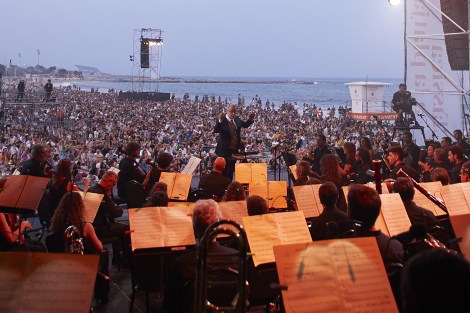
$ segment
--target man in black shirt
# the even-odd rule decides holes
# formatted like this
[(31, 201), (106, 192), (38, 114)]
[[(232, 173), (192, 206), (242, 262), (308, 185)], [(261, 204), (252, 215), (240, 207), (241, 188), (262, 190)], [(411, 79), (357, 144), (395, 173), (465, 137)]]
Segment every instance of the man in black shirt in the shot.
[(31, 150), (31, 158), (23, 163), (19, 169), (20, 175), (27, 175), (39, 177), (45, 177), (44, 168), (44, 164), (47, 155), (45, 146), (41, 144), (34, 144)]
[(146, 175), (139, 165), (136, 160), (140, 154), (140, 145), (134, 142), (130, 142), (126, 147), (125, 151), (126, 157), (120, 161), (119, 166), (119, 179), (117, 184), (118, 192), (119, 197), (123, 198), (127, 198), (125, 190), (125, 186), (129, 181), (134, 180), (142, 184), (144, 180)]
[(410, 114), (411, 117), (411, 121), (416, 121), (415, 115), (412, 109), (412, 104), (416, 101), (411, 97), (411, 93), (407, 89), (406, 84), (399, 84), (399, 91), (395, 92), (392, 99), (392, 104), (393, 104), (392, 108), (395, 112), (399, 113), (398, 117), (397, 122), (403, 122), (402, 115), (404, 113)]
[(48, 79), (48, 82), (45, 84), (44, 89), (46, 93), (45, 99), (46, 103), (48, 100), (49, 102), (51, 98), (51, 94), (53, 90), (53, 86), (51, 82), (51, 79)]
[(390, 174), (390, 178), (396, 179), (398, 176), (397, 172), (401, 169), (412, 178), (417, 181), (419, 181), (419, 176), (417, 172), (411, 167), (407, 165), (403, 162), (404, 156), (405, 158), (405, 153), (402, 147), (398, 146), (394, 146), (389, 149), (387, 158), (391, 167), (393, 168)]
[(232, 182), (226, 177), (222, 176), (222, 172), (224, 171), (226, 164), (225, 158), (219, 157), (214, 161), (213, 167), (213, 171), (210, 173), (203, 176), (199, 184), (199, 188), (203, 189), (206, 192), (218, 197), (220, 200), (223, 197), (228, 186)]
[(24, 95), (25, 88), (25, 84), (24, 80), (20, 80), (20, 81), (17, 86), (17, 96), (15, 102), (22, 102)]
[(323, 156), (328, 154), (332, 154), (327, 143), (326, 142), (326, 137), (322, 134), (318, 134), (316, 140), (317, 144), (317, 148), (313, 151), (314, 157), (312, 164), (312, 168), (314, 172), (320, 176), (322, 175), (320, 167), (320, 161)]

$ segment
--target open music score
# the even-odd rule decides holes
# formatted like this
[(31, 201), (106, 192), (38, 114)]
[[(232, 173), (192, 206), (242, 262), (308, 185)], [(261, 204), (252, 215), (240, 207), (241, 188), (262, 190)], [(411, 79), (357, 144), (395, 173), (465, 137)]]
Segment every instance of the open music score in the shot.
[(296, 201), (298, 211), (303, 211), (306, 218), (310, 218), (319, 216), (323, 212), (323, 207), (320, 201), (319, 196), (319, 192), (320, 184), (311, 185), (295, 186), (292, 187)]
[(287, 181), (254, 181), (249, 184), (249, 195), (257, 195), (265, 199), (267, 203), (269, 208), (273, 207), (276, 208), (287, 208), (287, 199), (286, 201), (287, 193)]
[(15, 175), (8, 178), (0, 195), (0, 207), (24, 209), (35, 211), (38, 207), (49, 181), (49, 178), (38, 177), (25, 175)]
[(77, 191), (81, 196), (84, 203), (84, 221), (86, 222), (93, 223), (99, 208), (101, 204), (104, 197), (104, 195), (102, 194), (87, 192), (85, 193), (81, 191)]
[(265, 163), (235, 163), (235, 180), (242, 184), (248, 184), (254, 181), (268, 181), (267, 164)]
[(287, 287), (287, 290), (281, 290), (286, 312), (306, 313), (351, 312), (382, 312), (399, 313), (389, 282), (376, 240), (373, 236), (364, 238), (358, 238), (326, 240), (304, 243), (274, 246), (275, 258), (280, 284)]
[(289, 168), (295, 180), (297, 180), (298, 176), (297, 178), (296, 165), (296, 164), (289, 166)]
[[(424, 195), (417, 189), (415, 187), (415, 193), (413, 201), (419, 206), (431, 210), (435, 216), (447, 215), (447, 213), (445, 212)], [(435, 182), (431, 182), (419, 183), (424, 189), (428, 191), (433, 195), (438, 198), (442, 198), (442, 191), (443, 185), (439, 180)]]
[(187, 208), (187, 214), (192, 214), (194, 204), (196, 204), (193, 202), (168, 202), (168, 207), (183, 207)]
[(270, 263), (275, 261), (274, 257), (273, 246), (278, 245), (292, 243), (304, 243), (312, 241), (305, 219), (303, 212), (299, 211), (287, 212), (243, 217), (243, 224), (245, 228), (253, 259), (255, 266), (266, 263)]
[(248, 216), (247, 206), (247, 202), (245, 201), (226, 201), (224, 202), (219, 202), (218, 204), (222, 214), (224, 220), (225, 219), (231, 220), (241, 225), (243, 225), (243, 218), (244, 216)]
[[(389, 236), (394, 236), (403, 232), (408, 231), (411, 225), (409, 218), (403, 203), (398, 193), (394, 193), (390, 194), (380, 194), (381, 202), (382, 200), (380, 215), (377, 221), (375, 226), (383, 232)], [(379, 225), (383, 221), (385, 225)]]
[(129, 221), (131, 232), (131, 238), (132, 250), (154, 248), (172, 247), (181, 246), (191, 246), (196, 244), (191, 217), (188, 213), (188, 207), (180, 206), (174, 207), (146, 207), (138, 209), (129, 210)]
[(89, 313), (99, 259), (98, 255), (57, 254), (47, 253), (5, 252), (0, 252), (0, 293), (2, 300), (0, 304), (0, 312), (18, 313), (23, 312), (29, 312), (48, 313), (52, 312), (77, 313)]
[(193, 175), (195, 171), (199, 165), (201, 161), (201, 159), (194, 156), (191, 156), (188, 162), (185, 167), (181, 170), (181, 174), (188, 174)]
[[(470, 225), (470, 183), (466, 182), (465, 183), (461, 183), (443, 186), (442, 191), (442, 196), (445, 202), (448, 211), (451, 224), (457, 239), (460, 237), (464, 238)], [(459, 242), (460, 247), (464, 252), (464, 246), (465, 242)], [(466, 255), (467, 259), (470, 259), (470, 255)]]
[(191, 184), (192, 178), (192, 174), (185, 174), (170, 172), (162, 172), (160, 177), (159, 182), (163, 182), (167, 184), (168, 195), (169, 199), (183, 200), (187, 200)]

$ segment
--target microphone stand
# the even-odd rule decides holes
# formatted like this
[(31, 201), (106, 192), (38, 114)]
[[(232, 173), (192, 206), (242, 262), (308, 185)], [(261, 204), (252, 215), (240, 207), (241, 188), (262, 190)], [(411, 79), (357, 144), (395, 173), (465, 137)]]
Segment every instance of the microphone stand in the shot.
[(427, 120), (428, 119), (425, 119), (423, 114), (419, 114), (421, 115), (418, 115), (424, 122), (427, 128), (431, 131), (432, 135), (432, 139), (433, 143), (435, 141), (434, 138), (439, 139), (439, 138), (435, 133), (432, 128), (428, 125)]

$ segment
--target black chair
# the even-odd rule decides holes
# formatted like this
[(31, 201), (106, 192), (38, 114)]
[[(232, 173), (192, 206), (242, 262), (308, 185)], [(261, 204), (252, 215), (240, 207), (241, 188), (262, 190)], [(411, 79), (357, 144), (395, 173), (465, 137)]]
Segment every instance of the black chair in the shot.
[(250, 304), (256, 306), (263, 305), (268, 313), (269, 304), (275, 302), (280, 294), (279, 290), (271, 288), (272, 284), (279, 285), (279, 280), (276, 268), (275, 263), (262, 264), (257, 267), (255, 267), (252, 260), (248, 260), (248, 264), (247, 279), (249, 283), (250, 289), (249, 295), (248, 297)]
[(53, 232), (46, 236), (45, 241), (47, 252), (52, 253), (64, 253), (65, 251), (64, 234), (61, 232)]
[(130, 208), (141, 208), (145, 204), (147, 196), (147, 194), (145, 190), (142, 185), (138, 182), (134, 180), (130, 180), (132, 181), (127, 182), (125, 186), (125, 188), (127, 199), (127, 207)]

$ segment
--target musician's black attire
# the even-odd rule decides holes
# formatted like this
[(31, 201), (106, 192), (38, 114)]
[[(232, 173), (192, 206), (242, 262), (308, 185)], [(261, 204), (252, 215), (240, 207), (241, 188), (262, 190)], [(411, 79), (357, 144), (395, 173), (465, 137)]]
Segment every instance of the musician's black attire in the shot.
[(312, 163), (312, 168), (316, 174), (317, 173), (318, 175), (322, 175), (320, 167), (320, 161), (323, 156), (332, 153), (329, 148), (328, 144), (326, 144), (321, 147), (317, 147), (313, 152), (314, 156), (314, 159)]
[(253, 124), (253, 120), (242, 121), (237, 115), (230, 122), (228, 119), (225, 115), (221, 122), (218, 119), (214, 128), (213, 132), (219, 134), (217, 141), (217, 144), (215, 152), (218, 156), (226, 158), (226, 167), (223, 175), (232, 181), (235, 167), (235, 161), (231, 159), (232, 154), (239, 152), (241, 140), (240, 136), (241, 128), (246, 128)]
[(128, 182), (132, 180), (136, 180), (137, 182), (142, 183), (145, 178), (145, 174), (136, 161), (126, 157), (120, 161), (119, 166), (120, 173), (118, 174), (119, 178), (117, 185), (118, 193), (119, 197), (126, 198), (125, 186)]
[[(163, 302), (163, 312), (170, 313), (192, 313), (193, 311), (192, 305), (187, 305), (184, 303), (193, 300), (197, 262), (196, 264), (197, 250), (195, 249), (177, 258), (175, 262), (172, 270), (169, 274), (165, 290), (165, 294)], [(209, 257), (207, 260), (209, 269), (222, 266), (224, 268), (228, 268), (227, 263), (231, 263), (231, 267), (236, 269), (237, 258), (235, 257), (238, 253), (238, 251), (231, 248), (225, 247), (216, 242), (209, 244), (208, 253), (211, 254), (219, 253), (220, 257)], [(191, 290), (185, 290), (188, 294), (183, 294), (183, 288), (187, 282), (192, 282), (192, 286)]]
[(419, 181), (419, 174), (411, 167), (403, 163), (400, 164), (395, 166), (394, 167), (390, 174), (390, 178), (391, 178), (395, 179), (399, 177), (397, 173), (398, 173), (399, 169), (400, 169), (407, 174), (417, 182)]
[(434, 226), (438, 224), (438, 220), (430, 210), (418, 206), (414, 201), (410, 200), (408, 201), (403, 201), (405, 207), (409, 218), (412, 225), (421, 224), (425, 226), (428, 231)]
[(404, 145), (403, 148), (405, 152), (411, 158), (409, 163), (405, 162), (405, 159), (404, 162), (408, 164), (407, 165), (411, 166), (414, 170), (419, 172), (420, 171), (420, 167), (418, 163), (418, 162), (420, 158), (420, 148), (415, 143), (411, 142), (411, 143)]
[(199, 188), (200, 188), (207, 192), (216, 196), (221, 200), (228, 186), (232, 182), (228, 178), (220, 174), (215, 172), (210, 173), (205, 175), (201, 179), (199, 184)]
[(335, 206), (331, 207), (324, 207), (323, 212), (317, 217), (312, 218), (311, 221), (310, 233), (313, 241), (314, 240), (332, 239), (336, 236), (340, 235), (348, 230), (352, 229), (352, 224), (346, 213), (340, 210)]
[(44, 170), (44, 169), (40, 162), (38, 162), (32, 158), (30, 158), (30, 159), (24, 162), (19, 169), (19, 171), (21, 175), (27, 175), (39, 177), (45, 177)]

